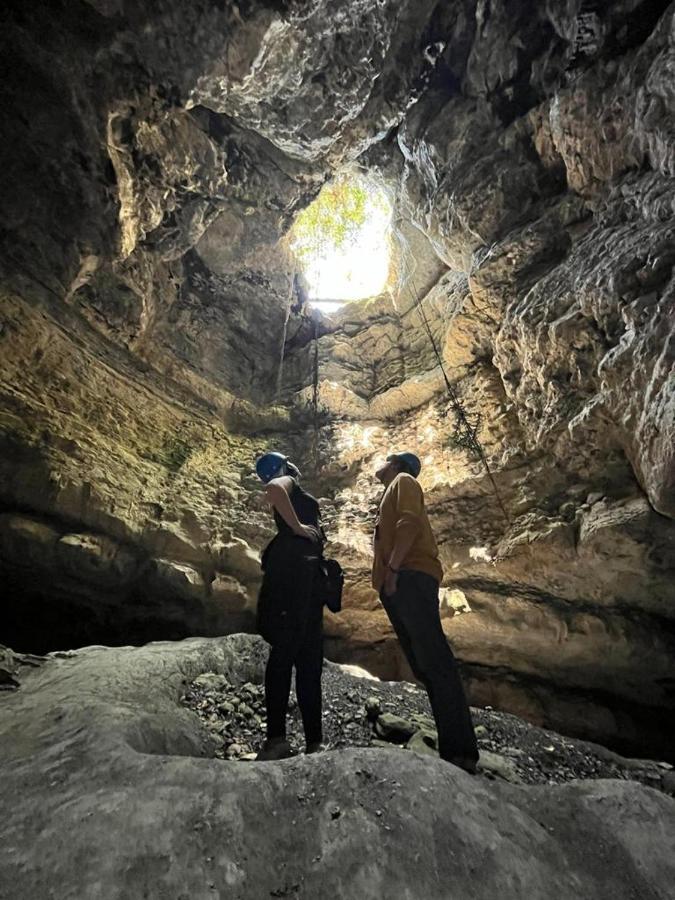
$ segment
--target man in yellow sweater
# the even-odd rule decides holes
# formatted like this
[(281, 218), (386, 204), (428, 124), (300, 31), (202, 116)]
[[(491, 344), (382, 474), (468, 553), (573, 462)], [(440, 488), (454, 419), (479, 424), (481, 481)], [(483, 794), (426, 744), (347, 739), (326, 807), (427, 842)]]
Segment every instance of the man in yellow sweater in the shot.
[(478, 753), (473, 725), (454, 656), (441, 627), (439, 609), (439, 586), (443, 576), (436, 543), (425, 509), (423, 492), (417, 480), (422, 465), (414, 454), (406, 452), (389, 456), (375, 476), (386, 487), (380, 505), (374, 540), (373, 585), (377, 590), (413, 672), (427, 690), (438, 732), (440, 757), (470, 772), (475, 773)]

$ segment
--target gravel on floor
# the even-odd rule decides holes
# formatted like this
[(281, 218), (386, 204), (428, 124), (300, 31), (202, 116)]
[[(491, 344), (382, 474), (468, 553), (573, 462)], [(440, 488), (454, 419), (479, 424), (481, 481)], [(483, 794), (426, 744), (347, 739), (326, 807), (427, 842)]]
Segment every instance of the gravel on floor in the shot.
[[(637, 780), (652, 787), (672, 792), (675, 773), (669, 764), (646, 760), (628, 760), (598, 745), (571, 738), (534, 726), (515, 716), (487, 708), (472, 710), (481, 758), (479, 775), (528, 785), (561, 783), (577, 779), (612, 778)], [(328, 752), (354, 747), (379, 747), (410, 753), (409, 743), (422, 752), (435, 753), (436, 735), (426, 692), (409, 682), (386, 682), (354, 675), (341, 666), (327, 663), (323, 675), (323, 717), (324, 741)], [(213, 755), (218, 758), (247, 761), (253, 759), (264, 739), (265, 714), (263, 686), (257, 683), (231, 684), (223, 674), (206, 673), (187, 685), (181, 702), (199, 716), (209, 735)], [(305, 749), (299, 710), (292, 692), (288, 720), (288, 738), (295, 754)]]

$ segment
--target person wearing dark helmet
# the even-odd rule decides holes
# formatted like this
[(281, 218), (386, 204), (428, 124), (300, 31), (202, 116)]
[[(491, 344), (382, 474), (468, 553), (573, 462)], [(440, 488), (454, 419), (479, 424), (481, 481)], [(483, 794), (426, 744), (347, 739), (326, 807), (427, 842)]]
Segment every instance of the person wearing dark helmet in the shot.
[(380, 504), (374, 541), (373, 582), (414, 674), (427, 690), (438, 732), (439, 753), (442, 758), (473, 774), (478, 760), (477, 744), (470, 713), (454, 656), (441, 627), (439, 609), (439, 586), (443, 576), (436, 543), (425, 509), (423, 491), (417, 480), (421, 467), (420, 459), (410, 452), (391, 454), (375, 474), (385, 488)]
[(262, 455), (256, 462), (257, 475), (266, 486), (265, 494), (273, 510), (277, 533), (262, 555), (263, 580), (258, 601), (258, 629), (271, 646), (265, 674), (265, 694), (267, 717), (267, 738), (258, 755), (257, 760), (276, 760), (288, 757), (292, 750), (286, 738), (286, 720), (293, 667), (296, 675), (296, 693), (304, 728), (307, 754), (322, 750), (322, 708), (321, 679), (323, 659), (322, 634), (323, 604), (316, 590), (318, 565), (324, 538), (320, 523), (319, 505), (315, 498), (300, 487), (298, 470), (283, 454), (273, 452)]

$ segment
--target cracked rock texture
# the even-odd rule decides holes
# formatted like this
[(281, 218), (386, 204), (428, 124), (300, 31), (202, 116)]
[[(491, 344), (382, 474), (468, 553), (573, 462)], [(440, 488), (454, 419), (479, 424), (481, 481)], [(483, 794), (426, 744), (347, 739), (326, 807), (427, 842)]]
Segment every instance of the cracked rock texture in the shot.
[[(443, 624), (463, 663), (471, 698), (630, 752), (672, 757), (675, 698), (675, 306), (673, 268), (675, 261), (675, 6), (663, 0), (621, 0), (597, 5), (464, 0), (438, 3), (287, 0), (236, 4), (83, 0), (63, 6), (9, 0), (2, 13), (0, 196), (0, 573), (7, 598), (0, 618), (0, 639), (21, 651), (217, 634), (253, 628), (260, 550), (272, 532), (251, 471), (256, 454), (274, 447), (294, 455), (323, 506), (334, 552), (349, 570), (344, 612), (327, 620), (327, 652), (391, 678), (410, 675), (368, 580), (369, 537), (377, 495), (371, 470), (391, 448), (421, 448), (422, 481), (444, 561)], [(350, 305), (330, 319), (308, 313), (284, 236), (296, 215), (335, 171), (353, 163), (381, 179), (394, 203), (392, 279), (381, 296)], [(482, 466), (453, 443), (453, 411), (417, 305), (419, 299), (454, 389), (475, 420), (507, 517)]]
[(664, 900), (670, 895), (675, 868), (671, 850), (675, 837), (674, 799), (632, 781), (600, 780), (536, 788), (475, 778), (429, 755), (382, 749), (346, 750), (274, 763), (244, 763), (210, 758), (201, 720), (179, 702), (186, 685), (204, 672), (224, 674), (235, 685), (259, 677), (263, 664), (262, 641), (238, 635), (218, 640), (193, 639), (178, 643), (153, 643), (141, 648), (92, 648), (50, 656), (41, 667), (20, 668), (20, 689), (0, 696), (0, 753), (3, 787), (0, 812), (0, 897), (102, 898), (173, 897), (209, 898), (219, 894), (240, 898), (324, 896), (370, 898), (389, 896), (444, 898), (503, 896), (508, 899), (589, 896), (618, 900), (637, 897)]

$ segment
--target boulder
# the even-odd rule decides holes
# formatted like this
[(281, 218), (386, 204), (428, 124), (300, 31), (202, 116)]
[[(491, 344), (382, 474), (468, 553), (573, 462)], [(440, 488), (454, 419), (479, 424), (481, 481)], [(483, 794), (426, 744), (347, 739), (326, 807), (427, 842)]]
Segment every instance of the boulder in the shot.
[(249, 594), (244, 586), (233, 576), (217, 573), (210, 587), (212, 603), (226, 610), (231, 610), (240, 611), (250, 604), (250, 599)]
[(675, 797), (675, 772), (671, 771), (667, 771), (662, 776), (662, 789), (668, 793)]
[(480, 769), (513, 784), (519, 784), (521, 780), (514, 762), (505, 756), (486, 750), (480, 750), (479, 769)]
[(437, 732), (427, 729), (419, 729), (413, 735), (406, 744), (406, 748), (417, 753), (434, 756), (438, 756), (438, 739)]
[(2, 557), (8, 564), (40, 569), (56, 568), (56, 545), (60, 535), (54, 527), (39, 519), (11, 513), (1, 513), (0, 518), (0, 545)]
[(216, 548), (218, 561), (221, 568), (248, 583), (257, 582), (261, 579), (260, 560), (259, 556), (246, 540), (238, 538), (233, 538), (229, 541), (222, 544)]
[(366, 699), (365, 708), (366, 716), (370, 721), (375, 722), (380, 714), (381, 710), (381, 703), (379, 698), (375, 696), (371, 696)]
[(50, 657), (41, 667), (29, 669), (19, 690), (0, 695), (0, 896), (135, 900), (154, 896), (204, 898), (233, 895), (245, 900), (290, 896), (375, 899), (397, 895), (443, 900), (462, 897), (546, 900), (577, 900), (581, 896), (612, 900), (669, 896), (675, 873), (675, 800), (633, 782), (608, 780), (533, 788), (472, 777), (434, 757), (369, 749), (320, 754), (270, 764), (205, 758), (205, 737), (196, 715), (178, 704), (185, 683), (207, 672), (221, 674), (234, 683), (260, 678), (265, 656), (261, 641), (239, 635), (223, 639), (197, 639), (116, 649), (92, 648)]
[(375, 730), (378, 736), (393, 743), (397, 743), (402, 744), (409, 740), (415, 731), (415, 726), (407, 720), (399, 716), (392, 713), (385, 712), (378, 715), (375, 725)]
[(154, 578), (158, 590), (165, 590), (167, 594), (188, 599), (202, 599), (206, 597), (206, 588), (201, 574), (189, 565), (171, 560), (161, 558), (154, 561)]

